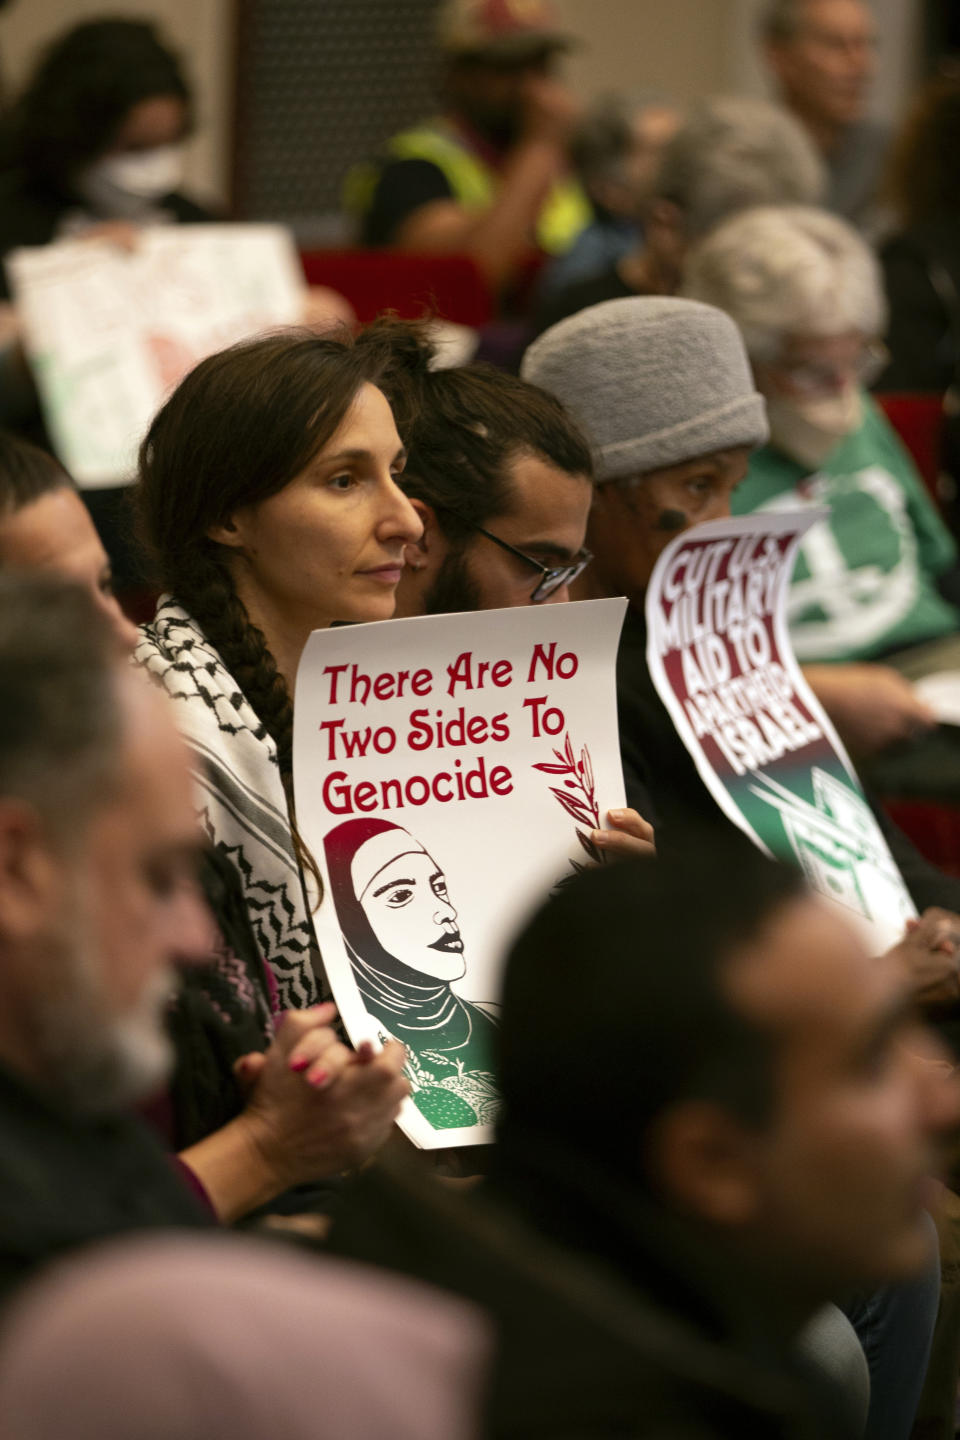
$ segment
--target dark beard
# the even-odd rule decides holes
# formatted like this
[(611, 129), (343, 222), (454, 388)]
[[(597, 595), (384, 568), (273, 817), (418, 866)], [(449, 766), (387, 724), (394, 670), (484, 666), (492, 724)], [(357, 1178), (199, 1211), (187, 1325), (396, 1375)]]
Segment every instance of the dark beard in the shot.
[(438, 572), (435, 580), (425, 598), (425, 615), (479, 611), (482, 607), (479, 589), (469, 573), (463, 550), (447, 554)]

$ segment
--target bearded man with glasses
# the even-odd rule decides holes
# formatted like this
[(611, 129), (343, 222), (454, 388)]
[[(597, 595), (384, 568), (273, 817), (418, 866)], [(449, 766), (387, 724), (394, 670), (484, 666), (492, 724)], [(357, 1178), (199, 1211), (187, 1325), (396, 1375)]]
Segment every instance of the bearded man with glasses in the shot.
[[(396, 592), (396, 616), (409, 617), (563, 602), (570, 598), (569, 588), (593, 560), (583, 543), (594, 493), (592, 460), (588, 442), (561, 402), (539, 387), (485, 364), (437, 370), (435, 348), (422, 326), (398, 321), (384, 332), (393, 357), (379, 384), (388, 397), (408, 456), (401, 484), (424, 525), (422, 537), (406, 547), (404, 572)], [(595, 840), (611, 853), (638, 854), (653, 849), (653, 828), (635, 809), (608, 811), (609, 829), (595, 833)]]
[(409, 455), (402, 485), (424, 524), (423, 537), (407, 547), (404, 574), (397, 591), (397, 616), (473, 611), (567, 601), (571, 585), (593, 558), (583, 544), (593, 491), (590, 449), (579, 429), (555, 397), (514, 376), (484, 365), (432, 370), (433, 347), (417, 327), (399, 324), (394, 331), (394, 365), (383, 382)]

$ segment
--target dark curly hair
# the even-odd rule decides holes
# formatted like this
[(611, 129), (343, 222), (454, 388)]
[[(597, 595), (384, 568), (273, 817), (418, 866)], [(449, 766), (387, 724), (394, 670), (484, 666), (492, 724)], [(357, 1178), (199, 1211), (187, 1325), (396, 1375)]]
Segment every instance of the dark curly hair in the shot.
[(0, 160), (7, 167), (21, 168), (35, 184), (70, 196), (77, 173), (107, 149), (127, 114), (140, 102), (162, 96), (174, 97), (185, 103), (189, 125), (191, 94), (177, 57), (159, 40), (154, 25), (144, 22), (114, 18), (80, 24), (56, 40), (46, 52), (5, 122), (0, 137)]
[(538, 386), (485, 363), (453, 368), (435, 368), (436, 348), (424, 324), (382, 318), (372, 330), (389, 358), (379, 383), (391, 405), (408, 457), (401, 484), (406, 494), (430, 505), (446, 538), (454, 544), (472, 535), (476, 526), (508, 511), (512, 500), (509, 466), (520, 455), (534, 455), (568, 474), (592, 479), (593, 469), (589, 445), (581, 431), (557, 399)]

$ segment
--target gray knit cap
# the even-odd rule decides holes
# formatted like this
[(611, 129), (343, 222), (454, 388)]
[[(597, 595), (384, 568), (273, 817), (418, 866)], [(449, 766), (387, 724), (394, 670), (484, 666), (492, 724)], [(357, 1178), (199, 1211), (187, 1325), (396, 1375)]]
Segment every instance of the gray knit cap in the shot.
[(524, 378), (555, 394), (582, 427), (591, 441), (598, 483), (651, 471), (738, 446), (758, 447), (769, 438), (764, 401), (755, 388), (740, 333), (730, 317), (715, 307), (684, 299), (660, 297), (631, 297), (605, 302), (575, 314), (547, 330), (526, 352), (521, 371)]

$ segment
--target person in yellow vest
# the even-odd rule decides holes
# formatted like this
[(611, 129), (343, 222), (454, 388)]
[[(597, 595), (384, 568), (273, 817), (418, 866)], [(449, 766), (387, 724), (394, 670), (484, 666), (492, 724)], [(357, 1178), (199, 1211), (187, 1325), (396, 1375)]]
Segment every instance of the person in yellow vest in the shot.
[(469, 254), (495, 291), (507, 291), (527, 267), (535, 250), (557, 255), (568, 249), (592, 217), (590, 203), (568, 170), (568, 141), (578, 110), (573, 96), (552, 72), (556, 57), (571, 44), (545, 0), (447, 0), (440, 13), (439, 41), (447, 62), (444, 113), (392, 137), (376, 162), (356, 168), (347, 179), (345, 204), (358, 220), (361, 242), (368, 246), (394, 246), (405, 251)]

